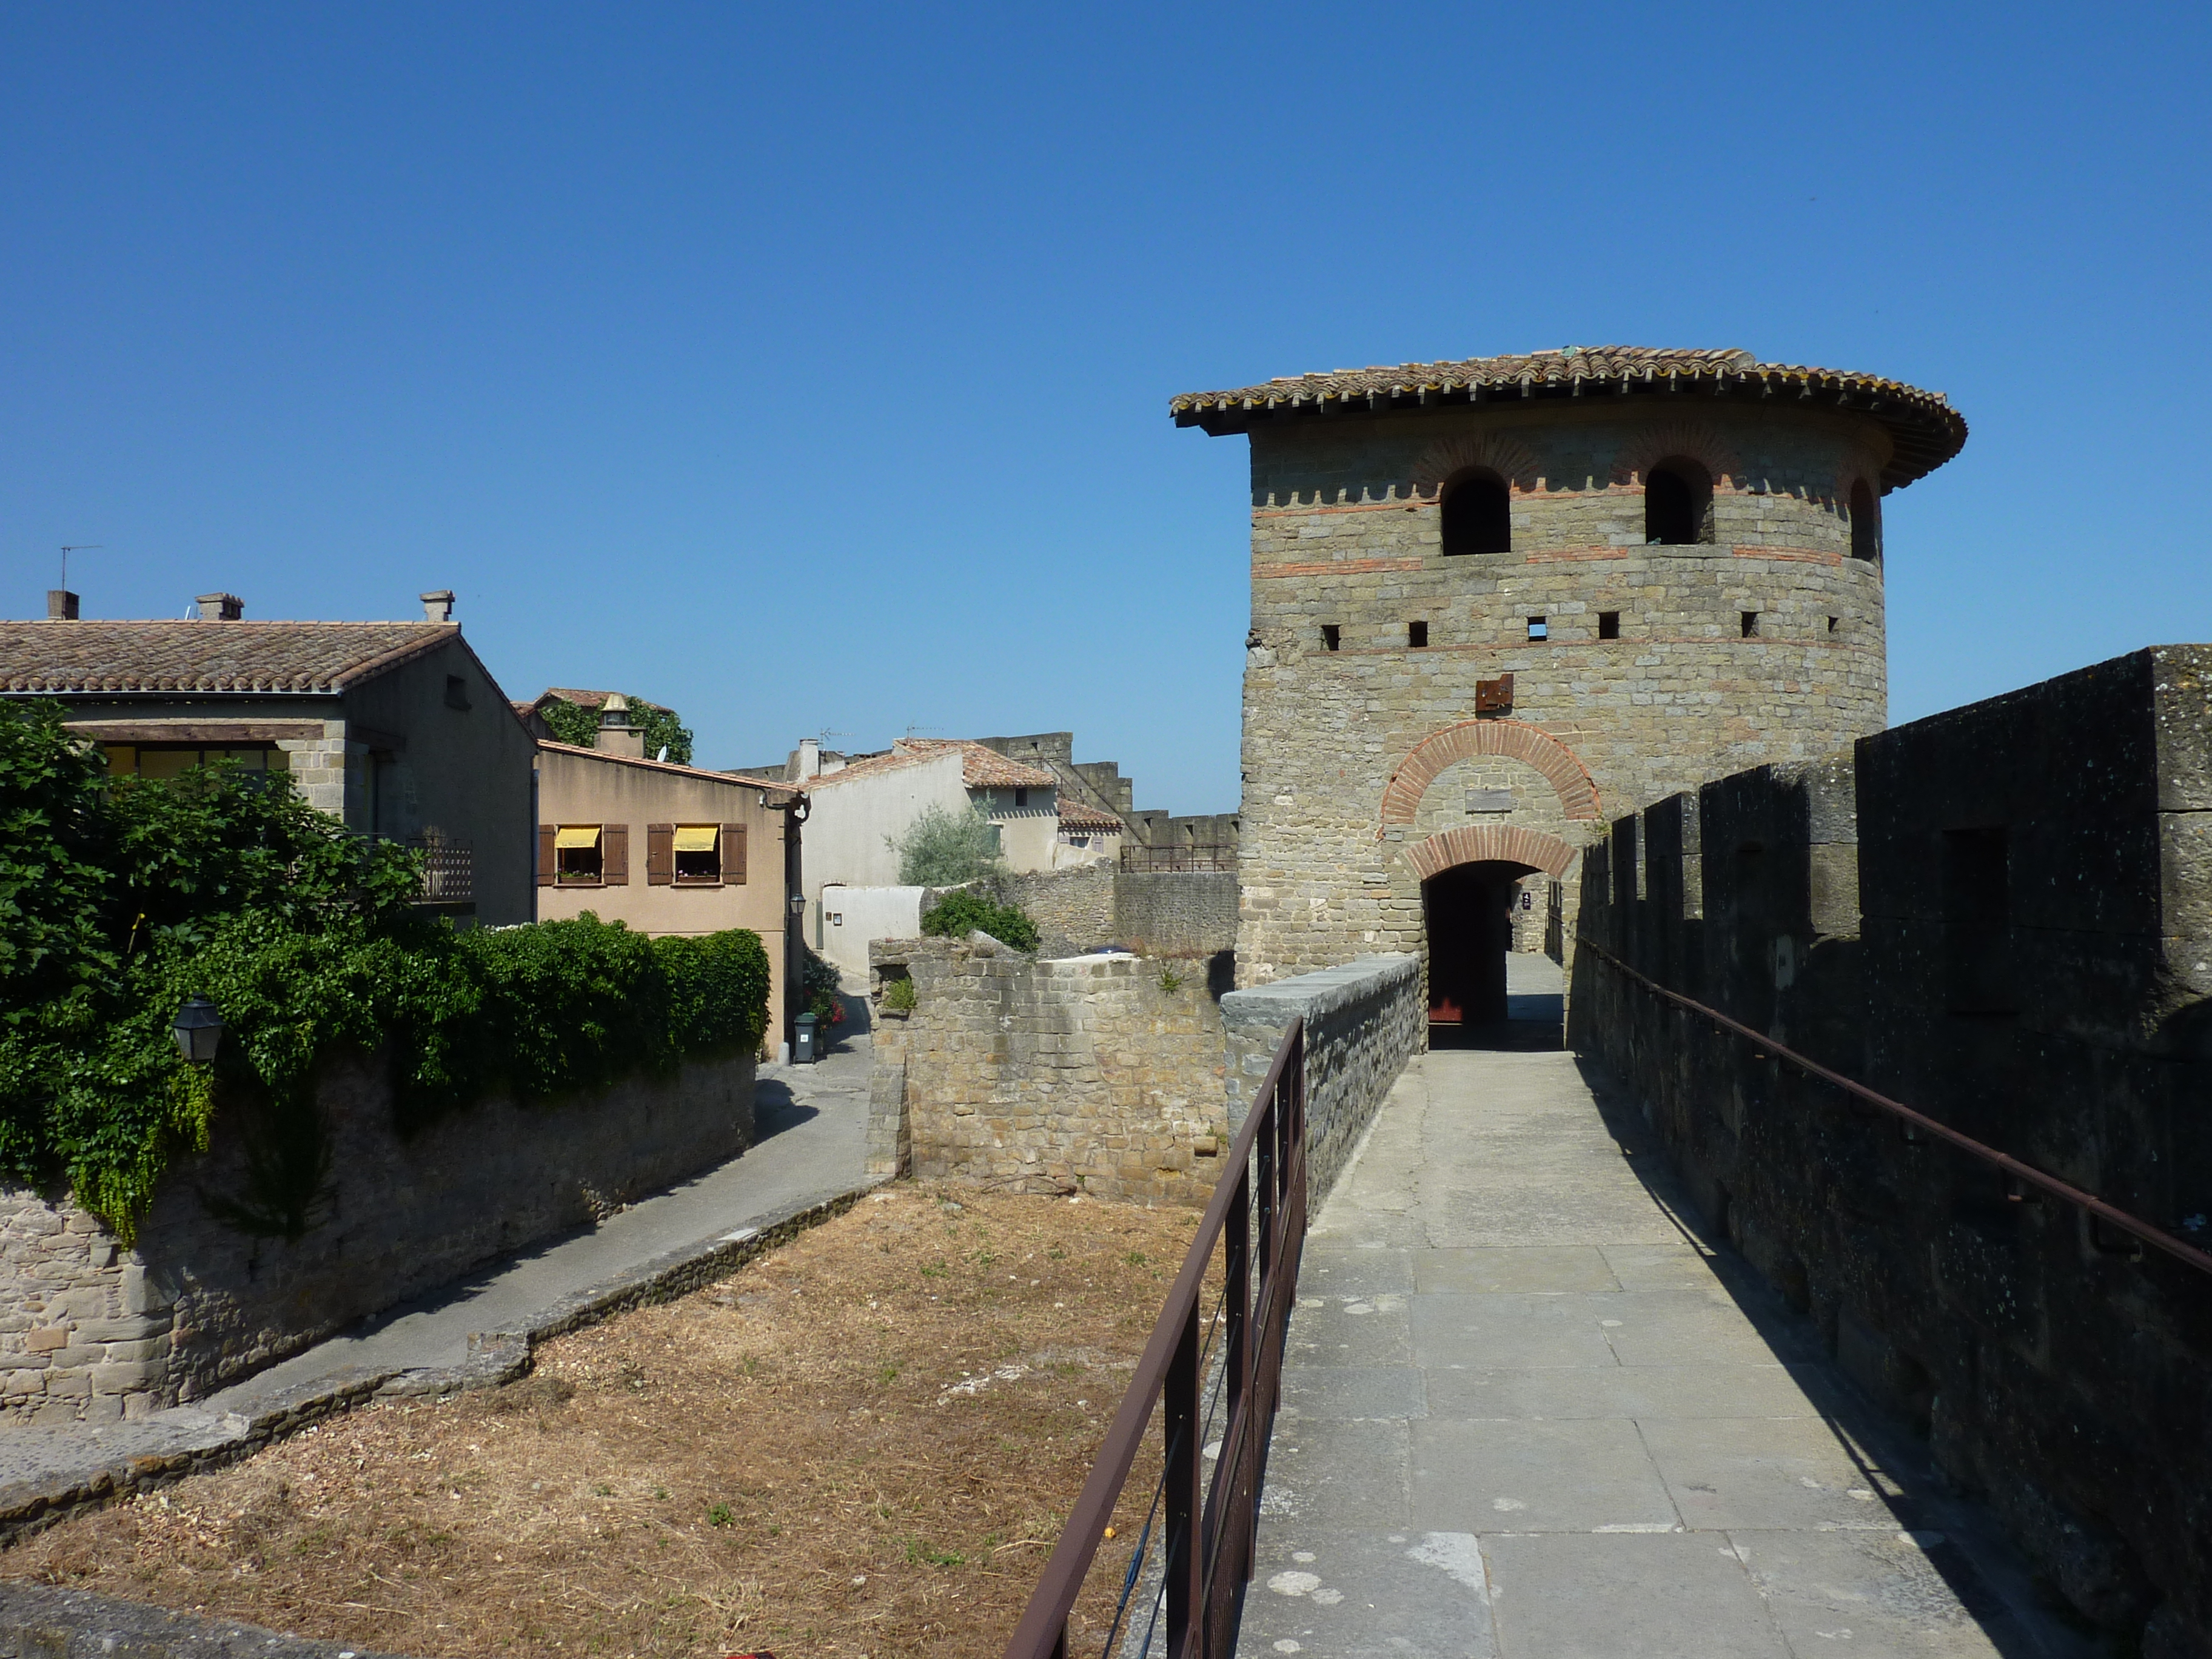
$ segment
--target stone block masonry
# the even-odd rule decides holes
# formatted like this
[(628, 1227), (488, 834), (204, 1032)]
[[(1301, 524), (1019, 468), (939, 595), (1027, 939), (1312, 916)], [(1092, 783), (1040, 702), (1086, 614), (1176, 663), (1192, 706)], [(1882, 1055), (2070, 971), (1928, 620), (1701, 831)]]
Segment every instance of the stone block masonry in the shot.
[[(1585, 856), (1579, 920), (1584, 939), (1641, 973), (1957, 1130), (2201, 1248), (2212, 1233), (2212, 646), (2155, 647), (1863, 739), (1842, 756), (1734, 774), (1620, 819)], [(1656, 995), (1588, 947), (1576, 955), (1568, 1038), (1628, 1082), (1702, 1206), (1765, 1277), (1816, 1322), (1835, 1357), (1869, 1394), (1924, 1430), (1936, 1462), (1992, 1507), (2075, 1611), (2148, 1655), (2212, 1651), (2212, 1278), (1864, 1105)]]
[[(1221, 1178), (1221, 1159), (1293, 1018), (1306, 1018), (1310, 1167), (1316, 1195), (1326, 1191), (1400, 1071), (1426, 1036), (1417, 958), (1372, 958), (1216, 1000), (1188, 963), (1116, 956), (1036, 960), (975, 933), (966, 940), (878, 941), (872, 948), (872, 992), (878, 1018), (870, 1115), (870, 1175), (959, 1176), (1026, 1190), (1089, 1190), (1104, 1196), (1202, 1204)], [(903, 1015), (885, 1006), (885, 987), (910, 979), (915, 1007)]]
[(1237, 921), (1237, 878), (1233, 872), (1137, 871), (1099, 865), (1067, 871), (1006, 878), (1000, 884), (1000, 896), (1023, 908), (1040, 927), (1040, 955), (1048, 957), (1073, 955), (1108, 944), (1147, 957), (1207, 957), (1235, 949)]
[(751, 1139), (754, 1060), (748, 1057), (689, 1064), (673, 1079), (632, 1079), (593, 1098), (528, 1108), (498, 1098), (453, 1114), (404, 1140), (394, 1132), (392, 1091), (378, 1059), (334, 1061), (317, 1091), (327, 1165), (302, 1235), (293, 1240), (220, 1218), (210, 1200), (253, 1203), (267, 1173), (248, 1126), (238, 1115), (219, 1114), (210, 1152), (179, 1164), (160, 1189), (131, 1249), (74, 1203), (18, 1189), (0, 1194), (0, 1423), (107, 1423), (203, 1396), (386, 1308), (742, 1152)]

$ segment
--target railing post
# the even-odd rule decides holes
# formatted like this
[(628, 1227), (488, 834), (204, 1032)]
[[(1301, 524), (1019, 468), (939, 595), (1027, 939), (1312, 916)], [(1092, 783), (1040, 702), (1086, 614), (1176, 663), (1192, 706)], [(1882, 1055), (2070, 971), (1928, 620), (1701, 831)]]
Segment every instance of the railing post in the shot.
[(1198, 1526), (1202, 1507), (1199, 1437), (1201, 1430), (1199, 1314), (1195, 1303), (1189, 1311), (1165, 1379), (1164, 1436), (1166, 1452), (1164, 1515), (1166, 1547), (1164, 1559), (1168, 1659), (1198, 1659), (1199, 1644), (1194, 1640), (1204, 1627), (1203, 1566)]

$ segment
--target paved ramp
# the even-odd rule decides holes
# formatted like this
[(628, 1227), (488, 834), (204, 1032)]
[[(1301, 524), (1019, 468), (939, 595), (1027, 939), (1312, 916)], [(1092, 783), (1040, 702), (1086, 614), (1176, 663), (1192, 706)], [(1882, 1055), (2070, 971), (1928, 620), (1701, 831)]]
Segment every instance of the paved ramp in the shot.
[(1769, 1297), (1732, 1254), (1702, 1243), (1621, 1109), (1606, 1105), (1575, 1057), (1559, 1051), (1432, 1052), (1402, 1080), (1310, 1232), (1240, 1652), (1248, 1656), (1503, 1656), (1504, 1659), (2075, 1655), (2079, 1640), (2043, 1613), (2022, 1571), (1975, 1507), (1940, 1495), (1917, 1444), (1856, 1400), (1825, 1362), (1813, 1328)]

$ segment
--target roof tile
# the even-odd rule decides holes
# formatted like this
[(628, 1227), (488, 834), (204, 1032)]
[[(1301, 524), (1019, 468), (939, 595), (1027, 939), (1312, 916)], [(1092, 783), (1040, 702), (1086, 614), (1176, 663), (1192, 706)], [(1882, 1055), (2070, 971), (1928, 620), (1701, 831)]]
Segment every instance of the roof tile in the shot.
[(425, 622), (164, 621), (0, 620), (0, 691), (16, 693), (113, 692), (332, 693), (460, 636), (459, 624)]

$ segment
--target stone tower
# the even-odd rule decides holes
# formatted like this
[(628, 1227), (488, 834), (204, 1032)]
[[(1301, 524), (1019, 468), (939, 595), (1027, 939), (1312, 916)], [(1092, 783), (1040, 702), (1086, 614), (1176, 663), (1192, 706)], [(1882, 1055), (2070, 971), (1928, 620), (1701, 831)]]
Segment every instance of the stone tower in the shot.
[(1957, 454), (1967, 428), (1942, 396), (1871, 376), (1761, 362), (1745, 351), (1573, 348), (1522, 356), (1315, 374), (1172, 400), (1177, 423), (1250, 437), (1253, 592), (1245, 680), (1238, 979), (1252, 983), (1386, 950), (1429, 957), (1432, 1016), (1446, 1021), (1502, 1014), (1504, 940), (1512, 909), (1561, 904), (1583, 840), (1611, 816), (1742, 767), (1822, 756), (1887, 723), (1881, 499)]

